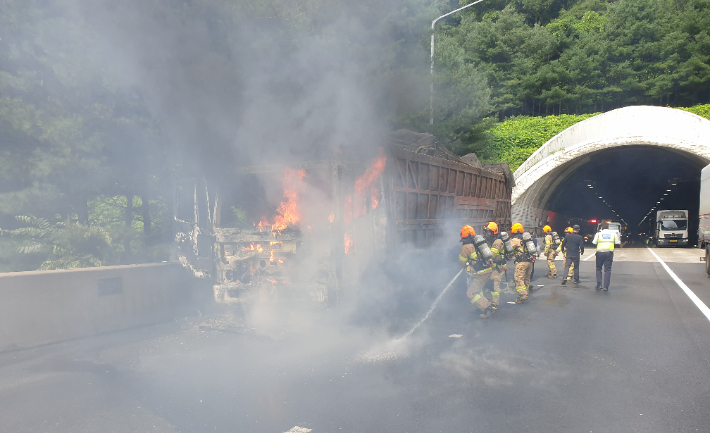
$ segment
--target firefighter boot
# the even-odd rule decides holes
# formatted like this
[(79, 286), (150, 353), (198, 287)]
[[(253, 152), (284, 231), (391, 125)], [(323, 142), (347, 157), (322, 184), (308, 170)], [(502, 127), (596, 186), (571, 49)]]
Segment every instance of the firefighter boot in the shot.
[(475, 306), (482, 312), (486, 312), (486, 311), (491, 305), (491, 304), (488, 300), (483, 294), (482, 292), (478, 292), (471, 300), (471, 303)]
[(525, 303), (528, 301), (528, 289), (525, 287), (521, 287), (517, 289), (518, 294), (518, 298), (515, 301), (516, 304), (520, 304)]
[(494, 308), (498, 308), (500, 296), (500, 292), (491, 292), (491, 304)]
[(480, 315), (481, 318), (487, 318), (497, 311), (497, 309), (495, 306), (491, 305), (481, 314)]

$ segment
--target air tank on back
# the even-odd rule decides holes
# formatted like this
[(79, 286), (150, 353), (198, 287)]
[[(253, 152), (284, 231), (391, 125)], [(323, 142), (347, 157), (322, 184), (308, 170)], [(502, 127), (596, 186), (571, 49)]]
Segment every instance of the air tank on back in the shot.
[(533, 258), (536, 258), (538, 253), (537, 248), (536, 248), (531, 236), (530, 233), (526, 232), (523, 235), (523, 241), (524, 247), (529, 255)]
[(504, 231), (503, 230), (500, 234), (500, 238), (504, 244), (504, 248), (505, 252), (507, 258), (512, 258), (514, 253), (513, 247), (508, 233)]
[(482, 262), (490, 266), (492, 264), (493, 256), (492, 252), (486, 242), (484, 237), (480, 235), (476, 235), (474, 238), (474, 243), (480, 255)]

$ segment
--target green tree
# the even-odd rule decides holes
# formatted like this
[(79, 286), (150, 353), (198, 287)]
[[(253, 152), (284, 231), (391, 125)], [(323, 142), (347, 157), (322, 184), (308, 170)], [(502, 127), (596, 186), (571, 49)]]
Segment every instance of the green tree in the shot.
[(104, 265), (117, 264), (118, 255), (109, 233), (101, 227), (86, 225), (80, 223), (62, 222), (50, 223), (47, 219), (30, 216), (18, 216), (17, 220), (25, 226), (11, 230), (0, 230), (0, 234), (21, 239), (21, 243), (17, 248), (18, 253), (34, 256), (36, 260), (40, 262), (39, 269), (43, 270), (60, 269), (67, 269), (81, 267), (92, 267)]

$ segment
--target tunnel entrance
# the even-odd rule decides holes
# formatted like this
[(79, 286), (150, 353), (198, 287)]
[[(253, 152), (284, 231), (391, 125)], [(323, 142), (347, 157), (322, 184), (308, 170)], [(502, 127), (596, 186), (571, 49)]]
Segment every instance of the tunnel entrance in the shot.
[(575, 124), (553, 137), (531, 155), (515, 172), (515, 185), (511, 198), (513, 220), (541, 233), (542, 225), (549, 221), (557, 230), (571, 218), (582, 219), (608, 218), (624, 220), (625, 225), (637, 233), (650, 230), (643, 217), (660, 209), (687, 209), (693, 220), (688, 232), (697, 237), (697, 215), (699, 196), (699, 174), (702, 168), (710, 162), (710, 121), (694, 114), (674, 108), (647, 106), (629, 106), (604, 113)]
[(660, 147), (639, 145), (610, 148), (590, 154), (569, 163), (570, 167), (562, 166), (549, 178), (549, 188), (540, 198), (539, 206), (558, 215), (561, 223), (579, 222), (607, 219), (624, 222), (628, 233), (635, 237), (644, 236), (651, 231), (656, 211), (666, 209), (687, 209), (690, 216), (689, 220), (690, 244), (694, 246), (697, 242), (698, 204), (700, 181), (700, 172), (706, 163), (694, 156)]

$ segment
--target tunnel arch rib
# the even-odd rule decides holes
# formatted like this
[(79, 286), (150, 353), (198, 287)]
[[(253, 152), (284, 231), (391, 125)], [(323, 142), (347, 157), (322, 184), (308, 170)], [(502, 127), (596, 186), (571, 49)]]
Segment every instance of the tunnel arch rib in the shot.
[(512, 194), (512, 214), (513, 220), (531, 228), (540, 226), (546, 219), (547, 201), (554, 190), (569, 174), (589, 161), (593, 154), (608, 149), (625, 146), (648, 146), (659, 147), (685, 155), (702, 165), (710, 163), (710, 121), (697, 115), (681, 110), (671, 108), (647, 106), (632, 106), (618, 109), (589, 118), (566, 129), (548, 141), (527, 159), (514, 173), (515, 185)]

